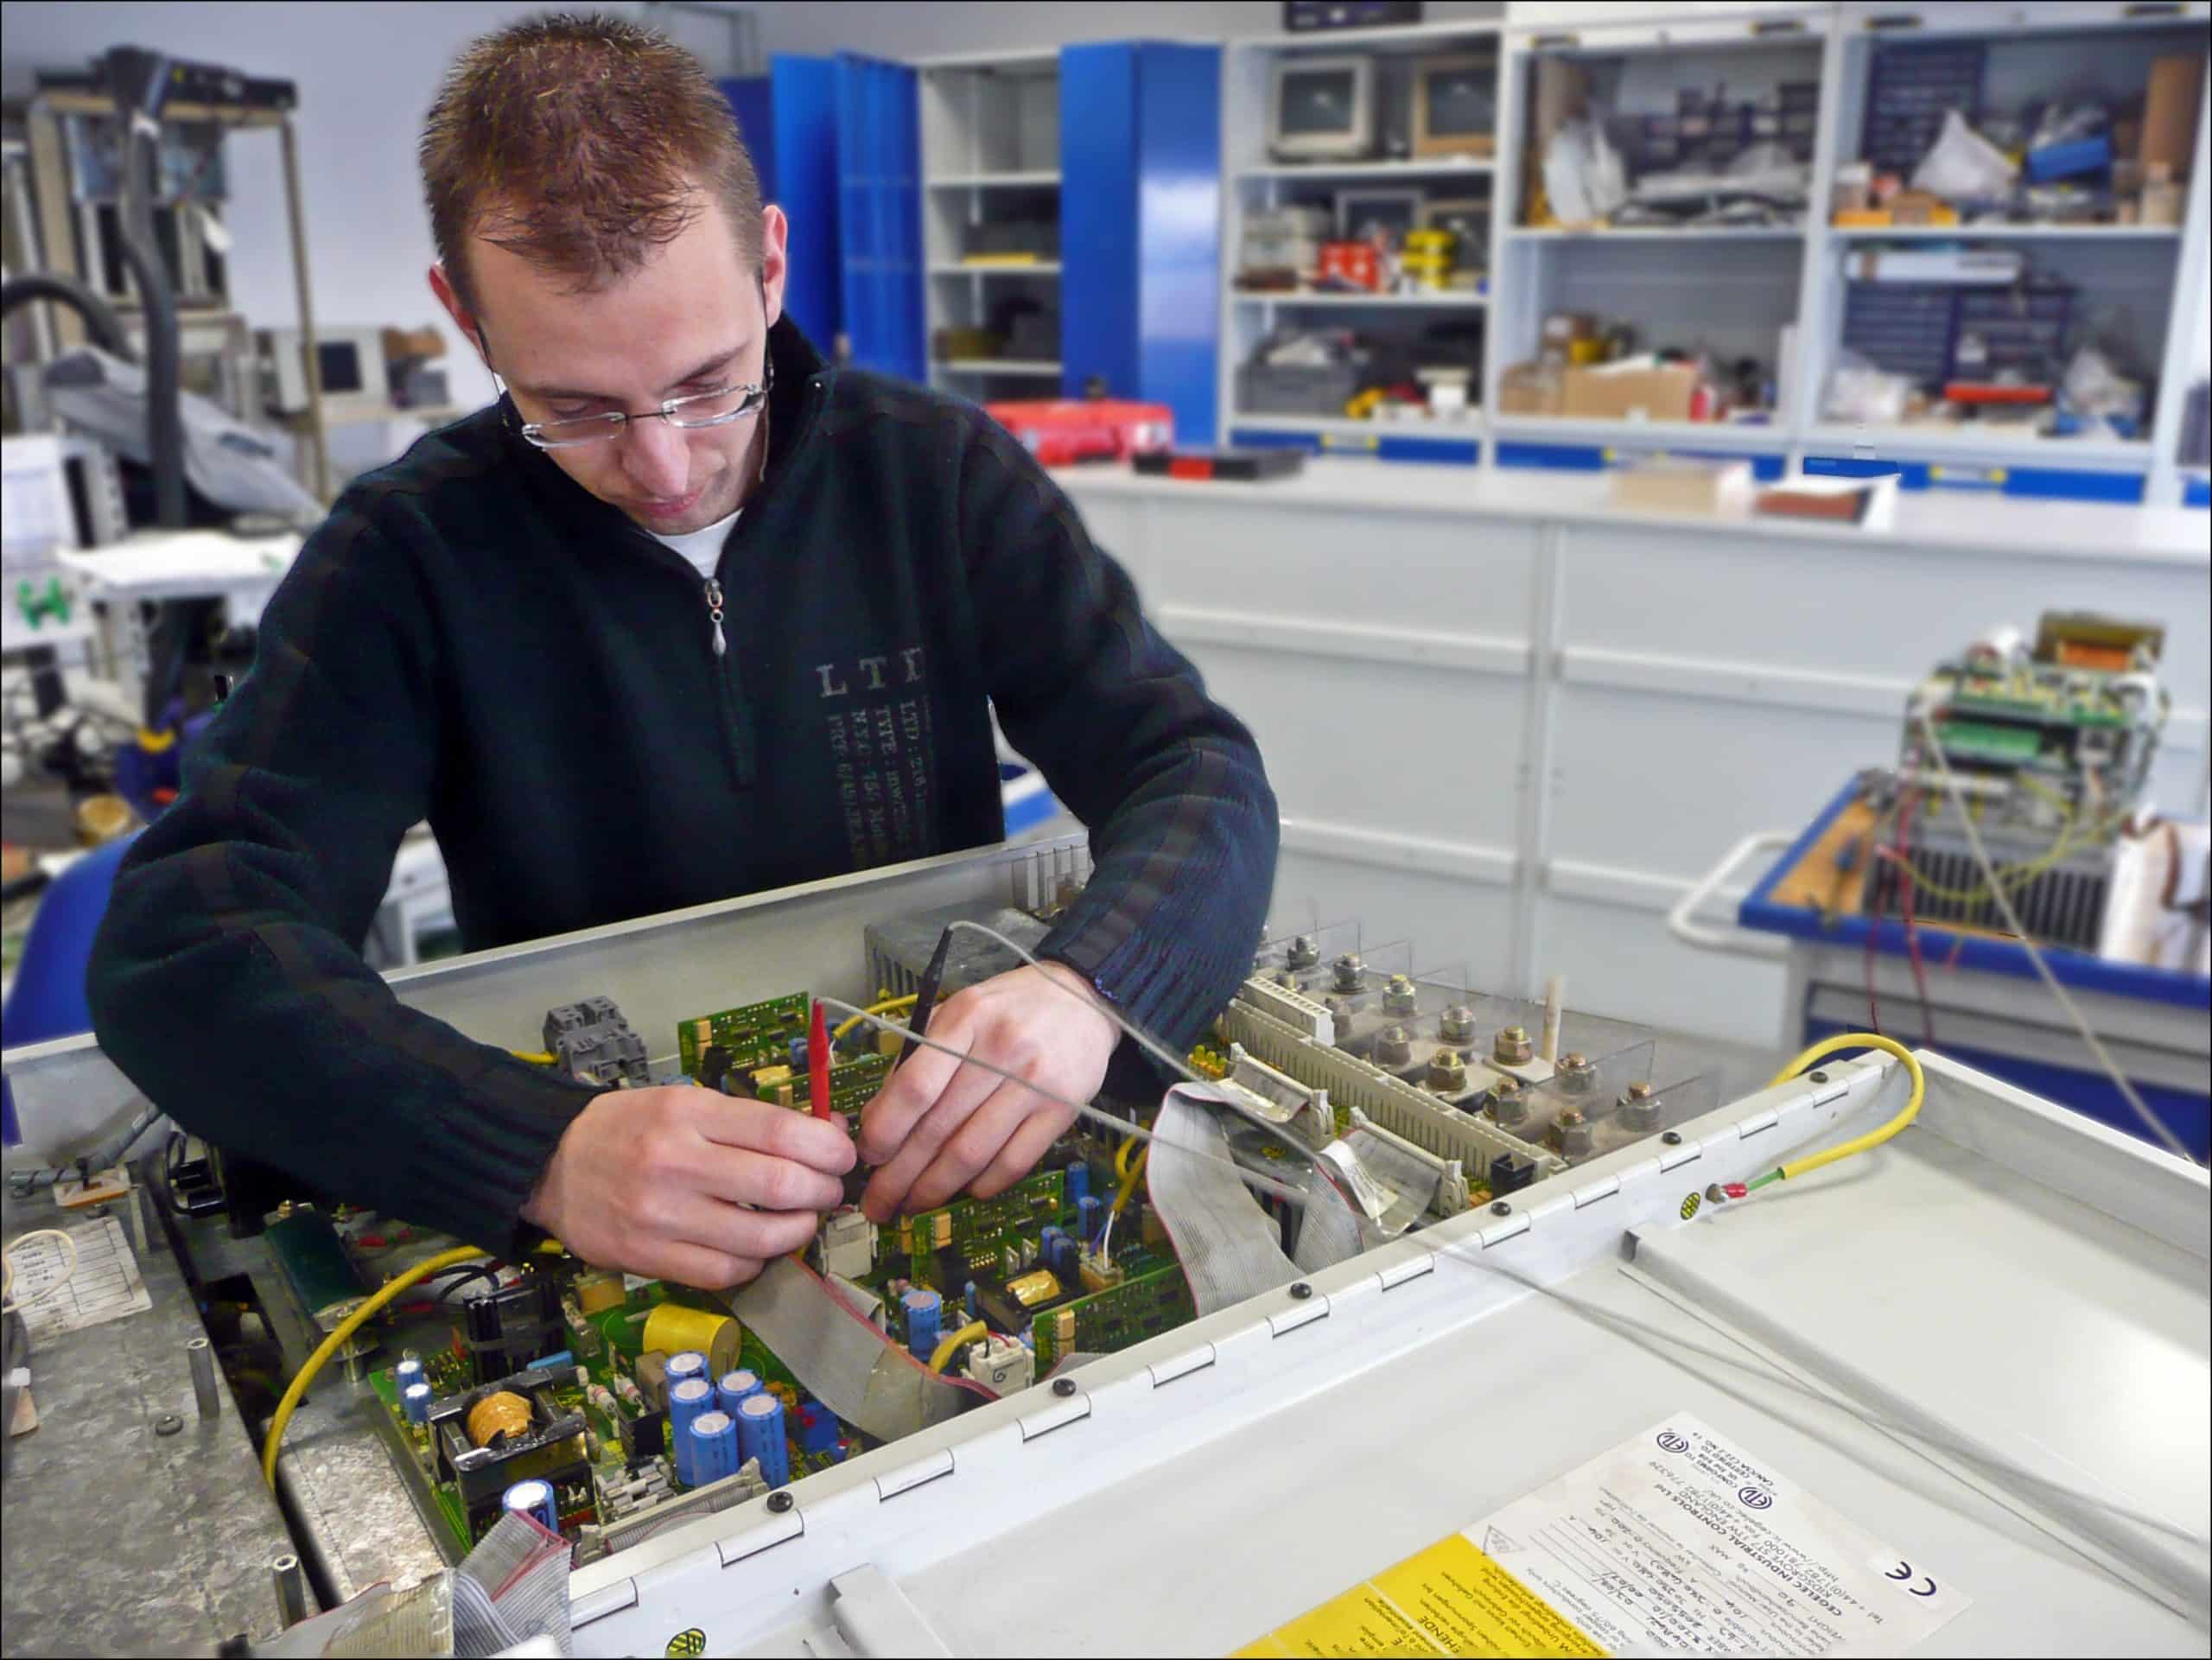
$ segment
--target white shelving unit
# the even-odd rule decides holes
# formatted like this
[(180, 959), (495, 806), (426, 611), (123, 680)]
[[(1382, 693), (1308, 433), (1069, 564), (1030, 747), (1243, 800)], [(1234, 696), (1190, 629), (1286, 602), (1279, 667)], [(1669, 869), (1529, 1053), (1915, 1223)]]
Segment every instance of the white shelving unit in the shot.
[[(1581, 313), (1636, 330), (1640, 346), (1696, 345), (1722, 361), (1757, 364), (1778, 399), (1789, 389), (1781, 345), (1802, 302), (1811, 215), (1827, 200), (1833, 165), (1832, 124), (1816, 116), (1809, 132), (1783, 128), (1785, 103), (1816, 88), (1821, 113), (1831, 108), (1832, 8), (1801, 3), (1745, 10), (1710, 7), (1694, 18), (1630, 19), (1585, 27), (1570, 16), (1510, 29), (1501, 94), (1502, 171), (1494, 270), (1497, 292), (1486, 399), (1500, 441), (1637, 451), (1665, 448), (1777, 456), (1791, 448), (1786, 410), (1773, 409), (1766, 423), (1607, 421), (1503, 410), (1499, 385), (1506, 370), (1539, 357), (1544, 318), (1555, 312)], [(1776, 108), (1775, 130), (1758, 137), (1792, 148), (1808, 167), (1807, 212), (1783, 224), (1602, 227), (1530, 223), (1539, 172), (1532, 112), (1567, 80), (1580, 81), (1592, 103), (1624, 123), (1679, 122), (1681, 95), (1722, 88), (1727, 109), (1754, 97)], [(1630, 149), (1630, 182), (1643, 170)], [(1686, 154), (1699, 141), (1682, 137)]]
[[(1058, 53), (1043, 51), (928, 59), (916, 64), (922, 165), (925, 337), (932, 384), (985, 402), (996, 396), (1037, 396), (1039, 379), (1058, 380), (1059, 262), (1057, 237), (1060, 185)], [(1012, 306), (1033, 306), (1052, 320), (1052, 357), (938, 356), (940, 330), (986, 328)], [(1025, 263), (968, 262), (969, 254), (999, 251), (988, 240), (995, 230), (1018, 222), (1052, 226), (1052, 256)]]
[[(2212, 333), (2207, 309), (2210, 83), (2202, 92), (2182, 224), (1837, 228), (1827, 223), (1837, 168), (1858, 158), (1877, 54), (1923, 40), (1982, 44), (1986, 107), (2009, 111), (2042, 96), (2139, 92), (2152, 58), (2204, 51), (2212, 3), (2145, 5), (2127, 0), (2044, 0), (2044, 3), (1842, 3), (1726, 0), (1666, 14), (1655, 8), (1509, 4), (1503, 24), (1464, 22), (1235, 41), (1224, 51), (1221, 427), (1224, 442), (1307, 435), (1333, 449), (1362, 448), (1364, 436), (1447, 435), (1478, 442), (1483, 466), (1499, 465), (1499, 443), (1580, 446), (1622, 455), (1672, 448), (1774, 457), (1792, 467), (1810, 456), (1863, 456), (1927, 464), (1933, 481), (2000, 486), (2012, 468), (2056, 468), (2146, 474), (2145, 501), (2178, 502), (2192, 474), (2174, 461), (2187, 396)], [(1851, 257), (1873, 245), (1956, 241), (2019, 249), (2037, 272), (2072, 287), (2075, 320), (2116, 331), (2158, 389), (2145, 437), (2028, 438), (2000, 429), (1929, 423), (1862, 429), (1823, 419), (1824, 391), (1843, 342)], [(1678, 85), (1743, 90), (1783, 81), (1818, 84), (1807, 213), (1798, 225), (1591, 230), (1522, 224), (1531, 92), (1539, 65), (1562, 60), (1581, 63), (1611, 110), (1652, 114)], [(1243, 293), (1234, 288), (1245, 217), (1294, 201), (1328, 202), (1336, 190), (1401, 186), (1433, 198), (1492, 200), (1487, 279), (1480, 294), (1412, 296)], [(1408, 59), (1497, 49), (1496, 153), (1477, 160), (1385, 156), (1318, 164), (1285, 161), (1267, 150), (1270, 67), (1282, 57), (1370, 54), (1401, 80)], [(1692, 345), (1772, 366), (1777, 404), (1766, 424), (1589, 420), (1498, 412), (1502, 370), (1535, 357), (1543, 316), (1559, 309), (1630, 320), (1653, 345)], [(1262, 415), (1240, 406), (1238, 372), (1270, 331), (1287, 321), (1388, 332), (1471, 315), (1485, 328), (1477, 413), (1462, 421), (1349, 422), (1335, 415)], [(1394, 111), (1384, 99), (1379, 125), (1391, 131)], [(1795, 358), (1780, 360), (1787, 327)]]
[[(1497, 22), (1475, 21), (1266, 37), (1228, 42), (1223, 58), (1224, 173), (1223, 280), (1218, 400), (1224, 434), (1311, 434), (1331, 448), (1371, 448), (1385, 437), (1418, 437), (1478, 442), (1485, 435), (1477, 410), (1458, 419), (1349, 420), (1338, 414), (1272, 415), (1245, 409), (1239, 396), (1240, 371), (1286, 318), (1317, 320), (1390, 339), (1409, 339), (1439, 325), (1463, 328), (1485, 319), (1492, 303), (1490, 288), (1385, 295), (1240, 290), (1236, 285), (1246, 217), (1298, 203), (1333, 208), (1338, 191), (1411, 190), (1427, 202), (1491, 202), (1500, 174), (1497, 156), (1411, 155), (1408, 110), (1410, 77), (1421, 59), (1497, 54), (1503, 29)], [(1279, 60), (1352, 54), (1373, 55), (1376, 62), (1373, 105), (1377, 156), (1290, 162), (1269, 152), (1268, 130), (1274, 65)], [(1478, 366), (1469, 400), (1479, 404)], [(1487, 273), (1492, 251), (1484, 247), (1478, 260)]]

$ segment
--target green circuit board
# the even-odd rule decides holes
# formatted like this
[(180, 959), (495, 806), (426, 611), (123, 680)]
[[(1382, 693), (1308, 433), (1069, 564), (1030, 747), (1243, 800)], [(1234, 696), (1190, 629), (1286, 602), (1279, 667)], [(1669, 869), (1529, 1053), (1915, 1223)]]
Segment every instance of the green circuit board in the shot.
[(896, 1249), (913, 1260), (909, 1275), (920, 1284), (936, 1286), (937, 1251), (951, 1249), (973, 1268), (994, 1267), (1006, 1244), (1039, 1237), (1045, 1226), (1065, 1224), (1065, 1172), (1050, 1168), (1035, 1173), (990, 1199), (968, 1199), (899, 1220), (891, 1237)]
[(1195, 1318), (1190, 1288), (1179, 1265), (1173, 1260), (1116, 1252), (1128, 1273), (1122, 1282), (1040, 1313), (1032, 1327), (1039, 1377), (1044, 1376), (1064, 1356), (1075, 1353), (1111, 1353)]
[(791, 1042), (807, 1039), (810, 1003), (804, 991), (680, 1021), (677, 1029), (680, 1065), (685, 1075), (696, 1077), (707, 1048), (717, 1046), (730, 1053), (732, 1071), (742, 1074), (760, 1066), (790, 1063)]
[[(452, 1482), (429, 1477), (434, 1466), (428, 1432), (405, 1421), (394, 1371), (387, 1367), (369, 1373), (368, 1383), (424, 1473), (456, 1560), (474, 1545), (463, 1504)], [(669, 1298), (668, 1288), (655, 1281), (632, 1289), (623, 1305), (586, 1318), (586, 1325), (602, 1334), (598, 1353), (571, 1353), (590, 1383), (607, 1387), (620, 1419), (639, 1415), (614, 1387), (616, 1378), (631, 1374), (632, 1360), (603, 1335), (611, 1322), (636, 1320)], [(620, 1421), (590, 1402), (586, 1385), (572, 1381), (555, 1384), (549, 1392), (557, 1409), (581, 1411), (596, 1439), (600, 1455), (592, 1466), (595, 1495), (598, 1479), (618, 1479), (625, 1472)], [(804, 1391), (785, 1364), (748, 1331), (741, 1339), (740, 1365), (753, 1371), (768, 1390), (781, 1398), (788, 1415), (800, 1408)], [(438, 1399), (461, 1392), (472, 1384), (467, 1365), (448, 1350), (422, 1356), (426, 1377)], [(788, 1440), (791, 1479), (830, 1467), (841, 1460), (833, 1453), (804, 1452), (794, 1437)], [(594, 1518), (596, 1508), (580, 1505), (563, 1517), (563, 1526)]]

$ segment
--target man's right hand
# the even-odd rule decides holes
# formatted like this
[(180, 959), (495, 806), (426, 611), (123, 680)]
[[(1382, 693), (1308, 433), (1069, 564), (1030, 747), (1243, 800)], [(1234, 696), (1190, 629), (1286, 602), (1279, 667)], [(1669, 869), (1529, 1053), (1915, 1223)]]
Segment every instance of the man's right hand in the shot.
[(609, 1091), (594, 1097), (568, 1127), (522, 1215), (587, 1262), (705, 1289), (722, 1288), (750, 1280), (773, 1257), (803, 1248), (817, 1232), (820, 1214), (842, 1201), (842, 1176), (855, 1161), (854, 1144), (839, 1126), (786, 1108), (696, 1087), (673, 1086)]

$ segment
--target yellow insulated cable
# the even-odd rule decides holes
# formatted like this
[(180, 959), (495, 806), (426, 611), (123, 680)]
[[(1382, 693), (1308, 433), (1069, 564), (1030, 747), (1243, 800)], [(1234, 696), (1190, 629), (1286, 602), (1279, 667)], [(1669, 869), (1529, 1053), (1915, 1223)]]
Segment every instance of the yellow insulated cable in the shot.
[(1891, 1139), (1916, 1120), (1925, 1096), (1925, 1076), (1917, 1058), (1902, 1043), (1874, 1033), (1847, 1033), (1834, 1035), (1813, 1044), (1787, 1064), (1769, 1084), (1770, 1088), (1789, 1080), (1821, 1058), (1845, 1049), (1874, 1048), (1896, 1057), (1904, 1067), (1911, 1083), (1909, 1097), (1902, 1110), (1884, 1125), (1829, 1149), (1788, 1162), (1746, 1186), (1755, 1187), (1777, 1180), (1795, 1178), (1872, 1148)]
[[(918, 993), (884, 999), (868, 1006), (865, 1014), (874, 1015), (881, 1015), (912, 1007), (918, 1002)], [(864, 1021), (865, 1015), (856, 1014), (847, 1018), (832, 1029), (832, 1041), (841, 1041)]]
[(986, 1340), (988, 1335), (988, 1326), (978, 1320), (969, 1323), (942, 1339), (934, 1349), (927, 1365), (931, 1373), (941, 1374), (962, 1346), (970, 1342)]
[(291, 1380), (271, 1419), (262, 1456), (264, 1478), (270, 1489), (275, 1489), (278, 1457), (284, 1431), (311, 1381), (334, 1354), (337, 1353), (359, 1329), (403, 1292), (444, 1268), (486, 1259), (490, 1254), (477, 1247), (461, 1246), (434, 1255), (396, 1276), (370, 1295), (326, 1338)]

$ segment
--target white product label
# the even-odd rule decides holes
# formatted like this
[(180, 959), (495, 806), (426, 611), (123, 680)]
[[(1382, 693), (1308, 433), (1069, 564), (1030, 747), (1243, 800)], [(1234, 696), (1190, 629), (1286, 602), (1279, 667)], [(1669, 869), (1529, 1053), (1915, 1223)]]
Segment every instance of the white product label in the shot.
[(65, 1249), (52, 1237), (35, 1239), (14, 1252), (9, 1300), (19, 1307), (33, 1343), (150, 1308), (150, 1298), (118, 1218), (111, 1217), (66, 1230), (77, 1251), (73, 1272)]
[(1687, 1415), (1679, 1415), (1465, 1530), (1465, 1537), (1605, 1649), (1617, 1652), (1685, 1650), (1697, 1653), (1802, 1656), (1897, 1654), (1931, 1635), (1972, 1600), (1920, 1554), (1885, 1544)]

